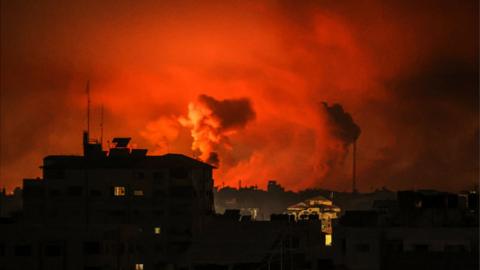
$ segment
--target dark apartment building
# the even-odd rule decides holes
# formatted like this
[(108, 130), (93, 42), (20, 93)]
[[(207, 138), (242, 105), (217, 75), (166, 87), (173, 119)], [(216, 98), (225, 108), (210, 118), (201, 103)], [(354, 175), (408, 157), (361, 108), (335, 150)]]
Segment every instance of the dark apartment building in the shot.
[(375, 202), (373, 210), (363, 211), (347, 211), (341, 218), (334, 228), (334, 256), (336, 265), (344, 265), (347, 269), (358, 270), (365, 270), (386, 269), (390, 270), (411, 269), (435, 269), (439, 270), (478, 269), (479, 249), (478, 194), (475, 190), (467, 195), (426, 190), (424, 191), (401, 191), (397, 193), (397, 200)]
[(163, 269), (168, 265), (183, 260), (183, 256), (191, 245), (192, 237), (202, 227), (205, 217), (214, 214), (212, 166), (180, 154), (168, 154), (161, 156), (148, 156), (146, 150), (128, 148), (129, 138), (117, 138), (113, 140), (114, 147), (104, 152), (100, 144), (89, 140), (88, 134), (84, 134), (84, 156), (48, 156), (44, 158), (42, 167), (43, 175), (42, 179), (25, 179), (23, 185), (23, 214), (14, 220), (4, 218), (0, 235), (0, 269), (133, 269), (137, 270), (150, 269)]

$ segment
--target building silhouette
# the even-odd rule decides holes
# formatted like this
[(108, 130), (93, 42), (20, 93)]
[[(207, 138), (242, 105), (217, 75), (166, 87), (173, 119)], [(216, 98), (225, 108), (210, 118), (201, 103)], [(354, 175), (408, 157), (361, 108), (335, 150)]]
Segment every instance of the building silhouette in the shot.
[[(140, 269), (157, 264), (159, 269), (164, 265), (174, 264), (182, 260), (192, 241), (192, 237), (201, 227), (205, 217), (214, 214), (212, 166), (180, 154), (168, 154), (161, 156), (148, 156), (146, 150), (128, 148), (129, 138), (114, 138), (114, 148), (104, 152), (99, 143), (90, 141), (86, 132), (84, 138), (84, 156), (48, 156), (44, 158), (42, 169), (43, 175), (42, 179), (25, 179), (23, 183), (23, 215), (14, 222), (3, 221), (0, 254), (5, 254), (9, 256), (7, 260), (0, 259), (0, 269)], [(155, 251), (155, 256), (149, 253)]]
[[(369, 194), (353, 193), (335, 193), (319, 190), (308, 190), (296, 193), (284, 190), (274, 179), (269, 182), (267, 191), (249, 187), (214, 189), (212, 176), (213, 166), (180, 154), (149, 156), (146, 149), (130, 149), (129, 144), (130, 138), (114, 138), (113, 147), (105, 151), (100, 143), (93, 140), (85, 133), (83, 139), (84, 152), (82, 156), (57, 155), (44, 157), (42, 168), (42, 178), (23, 180), (23, 190), (17, 190), (14, 196), (0, 193), (0, 270), (23, 269), (39, 270), (48, 269), (96, 270), (225, 269), (303, 270), (324, 269), (478, 269), (478, 190), (457, 194), (432, 191), (403, 191), (396, 193), (384, 190)], [(259, 213), (268, 217), (256, 218)]]
[(476, 191), (468, 193), (467, 200), (460, 200), (466, 195), (426, 190), (424, 191), (401, 191), (397, 193), (397, 200), (375, 202), (373, 210), (363, 211), (347, 211), (341, 218), (334, 228), (334, 260), (336, 265), (343, 265), (352, 270), (373, 269), (478, 269), (479, 265), (478, 259), (479, 251), (478, 195)]

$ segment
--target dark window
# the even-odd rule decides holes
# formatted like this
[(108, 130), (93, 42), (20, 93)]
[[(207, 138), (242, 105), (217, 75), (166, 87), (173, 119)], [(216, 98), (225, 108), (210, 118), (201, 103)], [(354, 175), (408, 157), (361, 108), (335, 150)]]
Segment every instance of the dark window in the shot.
[(158, 198), (165, 197), (165, 192), (162, 190), (155, 190), (154, 189), (153, 196)]
[(44, 171), (44, 178), (47, 179), (64, 179), (65, 177), (65, 173), (64, 169), (57, 169), (49, 168), (45, 168)]
[(52, 189), (51, 191), (50, 189), (50, 196), (53, 197), (59, 197), (61, 194), (60, 190), (56, 189)]
[(145, 176), (144, 172), (135, 172), (135, 174), (136, 178), (140, 179), (144, 179), (145, 177)]
[(355, 247), (358, 252), (369, 252), (370, 250), (370, 246), (368, 244), (362, 243), (361, 244), (357, 244)]
[(14, 249), (15, 256), (31, 256), (32, 254), (32, 247), (29, 245), (17, 245), (19, 246), (15, 246)]
[(317, 262), (317, 269), (335, 269), (332, 259), (318, 259)]
[(112, 216), (122, 216), (126, 215), (126, 211), (124, 210), (111, 210), (110, 213)]
[(344, 239), (341, 239), (341, 246), (342, 254), (346, 254), (346, 239), (342, 238)]
[(120, 255), (125, 253), (126, 249), (126, 245), (123, 243), (118, 243), (114, 245), (114, 249), (116, 253), (116, 254), (120, 254)]
[(135, 245), (131, 243), (129, 243), (128, 246), (128, 253), (132, 254), (135, 253)]
[(155, 244), (154, 248), (156, 252), (164, 252), (164, 246), (161, 244)]
[[(301, 269), (313, 269), (310, 261), (308, 261), (305, 253), (303, 252), (299, 252), (301, 253), (294, 253), (292, 258), (295, 264), (301, 266)], [(318, 268), (316, 269), (320, 269), (324, 270), (323, 268)], [(278, 263), (277, 266), (279, 266)]]
[(175, 242), (170, 244), (171, 250), (174, 252), (180, 252), (178, 253), (186, 252), (190, 245), (190, 243), (185, 241), (186, 242)]
[(299, 248), (300, 246), (300, 242), (298, 237), (293, 237), (292, 240), (292, 248)]
[(187, 178), (189, 176), (189, 172), (186, 168), (180, 167), (176, 168), (172, 168), (169, 173), (171, 178), (182, 179)]
[(172, 216), (179, 217), (177, 216), (182, 216), (184, 217), (191, 214), (192, 213), (184, 209), (176, 207), (170, 207), (169, 210), (169, 214)]
[(54, 245), (53, 244), (45, 246), (45, 255), (48, 256), (61, 256), (62, 254), (62, 247), (59, 245)]
[(58, 209), (51, 209), (51, 211), (49, 211), (49, 216), (54, 218), (59, 216), (59, 212)]
[(153, 210), (153, 214), (156, 216), (163, 216), (164, 212), (163, 210)]
[(172, 187), (170, 190), (171, 196), (176, 197), (185, 198), (189, 198), (194, 196), (194, 189), (191, 187)]
[(83, 247), (84, 253), (84, 254), (89, 255), (96, 255), (101, 253), (101, 246), (99, 242), (91, 241), (93, 242), (85, 242)]
[(90, 192), (91, 196), (96, 197), (100, 197), (102, 194), (103, 193), (99, 190), (92, 189)]
[(388, 240), (387, 243), (387, 250), (391, 252), (403, 252), (403, 241), (401, 240)]
[(140, 254), (143, 254), (145, 251), (145, 249), (143, 245), (136, 244), (138, 245), (134, 246), (136, 247), (136, 252)]
[(25, 186), (23, 192), (23, 196), (26, 198), (40, 198), (44, 196), (44, 188), (40, 186)]
[(153, 173), (153, 178), (156, 180), (160, 180), (164, 179), (164, 173), (159, 171)]
[(446, 245), (445, 247), (445, 251), (448, 252), (466, 252), (466, 247), (463, 245)]
[[(167, 269), (167, 263), (163, 262), (158, 262), (154, 264), (154, 270), (160, 270)], [(200, 269), (199, 267), (198, 269)]]
[(72, 186), (68, 188), (68, 195), (71, 196), (81, 196), (83, 192), (83, 188), (80, 186)]
[(426, 252), (429, 250), (429, 245), (425, 244), (416, 244), (415, 246), (414, 244), (414, 249), (415, 251)]

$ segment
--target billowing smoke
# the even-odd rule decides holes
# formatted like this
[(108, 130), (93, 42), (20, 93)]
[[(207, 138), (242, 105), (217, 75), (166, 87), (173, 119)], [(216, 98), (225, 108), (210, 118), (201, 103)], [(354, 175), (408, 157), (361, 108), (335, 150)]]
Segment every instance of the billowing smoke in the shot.
[(201, 6), (194, 1), (143, 1), (132, 9), (131, 1), (63, 1), (46, 0), (32, 6), (31, 1), (1, 1), (0, 122), (0, 185), (11, 189), (21, 184), (21, 179), (42, 176), (38, 166), (44, 156), (54, 154), (82, 154), (80, 135), (85, 126), (85, 81), (90, 78), (92, 101), (92, 138), (100, 136), (97, 108), (103, 103), (105, 110), (104, 139), (129, 135), (140, 147), (149, 149), (149, 154), (181, 153), (221, 165), (213, 174), (216, 183), (254, 185), (264, 188), (268, 179), (275, 179), (288, 189), (296, 190), (315, 187), (349, 190), (351, 185), (351, 165), (347, 155), (348, 144), (358, 137), (359, 131), (341, 109), (331, 103), (324, 105), (318, 102), (325, 101), (340, 103), (361, 127), (358, 157), (359, 190), (385, 186), (396, 189), (427, 188), (462, 190), (479, 180), (479, 83), (478, 0), (378, 1), (203, 1)]
[(326, 112), (328, 122), (331, 127), (331, 131), (333, 136), (343, 142), (345, 146), (347, 146), (355, 142), (359, 138), (361, 131), (360, 127), (355, 123), (352, 117), (348, 112), (344, 111), (343, 107), (339, 104), (335, 103), (330, 106), (325, 102), (323, 102), (321, 108)]
[(221, 148), (231, 148), (228, 140), (228, 136), (245, 127), (247, 123), (255, 118), (255, 113), (252, 107), (250, 100), (246, 98), (218, 100), (207, 95), (199, 95), (197, 102), (191, 102), (188, 107), (188, 116), (178, 119), (182, 125), (191, 129), (191, 135), (193, 138), (192, 149), (200, 159), (213, 165), (218, 166), (220, 161), (217, 151)]

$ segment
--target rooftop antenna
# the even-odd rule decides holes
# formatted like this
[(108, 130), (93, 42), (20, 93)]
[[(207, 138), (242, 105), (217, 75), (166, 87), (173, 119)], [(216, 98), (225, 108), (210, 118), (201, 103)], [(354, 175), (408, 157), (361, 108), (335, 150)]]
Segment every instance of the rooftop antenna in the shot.
[(87, 80), (86, 88), (87, 100), (87, 133), (89, 136), (90, 126), (90, 102), (91, 104), (90, 97), (90, 82), (91, 81)]
[(101, 116), (100, 127), (101, 131), (100, 140), (100, 145), (104, 146), (103, 145), (103, 134), (104, 118), (104, 106), (102, 103), (101, 108)]

